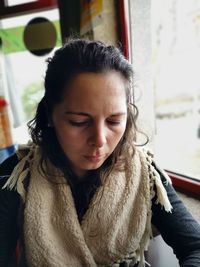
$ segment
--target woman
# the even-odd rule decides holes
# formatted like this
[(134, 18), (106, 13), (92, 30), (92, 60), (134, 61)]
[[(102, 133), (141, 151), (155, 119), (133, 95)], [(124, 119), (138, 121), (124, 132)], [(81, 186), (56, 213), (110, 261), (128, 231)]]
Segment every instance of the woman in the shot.
[(0, 212), (1, 219), (0, 224), (0, 266), (6, 266), (14, 250), (18, 238), (20, 245), (20, 266), (53, 266), (57, 267), (76, 266), (145, 266), (144, 252), (152, 235), (151, 225), (153, 224), (160, 232), (168, 244), (172, 246), (180, 262), (180, 266), (200, 266), (200, 227), (187, 211), (176, 195), (167, 176), (155, 164), (152, 154), (136, 146), (136, 129), (137, 108), (131, 104), (132, 67), (117, 48), (102, 43), (76, 39), (68, 42), (61, 48), (57, 50), (53, 58), (48, 60), (48, 66), (45, 78), (45, 94), (38, 106), (35, 118), (28, 124), (33, 142), (24, 147), (20, 147), (17, 153), (3, 163), (0, 170), (4, 187), (1, 191)]

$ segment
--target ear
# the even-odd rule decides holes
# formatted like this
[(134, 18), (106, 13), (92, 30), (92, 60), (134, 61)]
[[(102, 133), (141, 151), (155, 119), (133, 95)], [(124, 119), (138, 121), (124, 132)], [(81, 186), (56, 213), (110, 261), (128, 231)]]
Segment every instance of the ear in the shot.
[(53, 127), (54, 126), (50, 123), (48, 123), (47, 126), (49, 128)]
[(47, 127), (54, 127), (52, 117), (50, 116), (48, 116), (48, 122)]
[(47, 125), (47, 127), (53, 127), (53, 122), (51, 113), (48, 105), (45, 100), (45, 97), (43, 100), (43, 104), (45, 108), (46, 117), (48, 122)]

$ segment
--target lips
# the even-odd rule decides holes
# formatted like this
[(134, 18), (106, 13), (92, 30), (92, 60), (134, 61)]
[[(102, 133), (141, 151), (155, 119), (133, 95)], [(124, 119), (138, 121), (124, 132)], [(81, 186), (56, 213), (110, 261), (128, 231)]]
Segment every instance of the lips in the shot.
[(96, 163), (97, 162), (101, 161), (104, 157), (103, 155), (93, 155), (91, 156), (85, 156), (85, 157), (88, 161)]

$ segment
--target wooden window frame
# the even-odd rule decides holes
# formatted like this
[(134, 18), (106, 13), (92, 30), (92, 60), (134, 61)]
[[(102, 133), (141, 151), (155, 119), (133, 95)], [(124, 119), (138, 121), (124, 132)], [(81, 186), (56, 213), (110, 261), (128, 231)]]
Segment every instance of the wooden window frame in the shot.
[(6, 0), (0, 0), (0, 19), (3, 19), (15, 16), (31, 13), (38, 11), (41, 11), (57, 7), (57, 0), (37, 0), (37, 1), (13, 6), (9, 6), (6, 4)]
[(183, 175), (177, 173), (172, 171), (166, 170), (167, 174), (168, 174), (172, 181), (172, 183), (175, 189), (184, 193), (189, 194), (200, 199), (200, 181), (198, 181), (198, 179), (193, 178), (189, 176)]

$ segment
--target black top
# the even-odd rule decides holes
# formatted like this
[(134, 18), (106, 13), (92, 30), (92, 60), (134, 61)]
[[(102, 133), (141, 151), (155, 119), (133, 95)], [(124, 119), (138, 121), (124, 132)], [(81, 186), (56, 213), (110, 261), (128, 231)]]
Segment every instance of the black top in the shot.
[[(171, 185), (165, 183), (165, 178), (160, 174), (168, 195), (170, 201), (173, 208), (172, 213), (167, 213), (160, 205), (155, 203), (155, 198), (152, 202), (152, 224), (158, 229), (166, 243), (171, 246), (179, 261), (181, 267), (200, 267), (200, 225), (194, 219), (178, 197), (175, 191)], [(10, 260), (15, 250), (16, 243), (19, 236), (18, 217), (18, 213), (20, 202), (20, 196), (16, 191), (0, 190), (0, 267), (7, 267)], [(18, 161), (17, 156), (14, 154), (0, 165), (0, 189), (4, 185)], [(80, 220), (88, 206), (90, 200), (81, 195), (82, 190), (80, 190), (84, 184), (82, 183), (81, 185), (73, 187), (78, 189), (72, 190), (76, 206), (77, 212)], [(92, 193), (90, 197), (91, 199)]]

